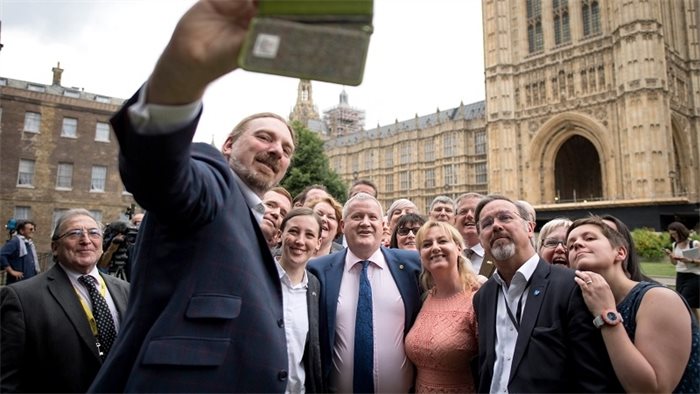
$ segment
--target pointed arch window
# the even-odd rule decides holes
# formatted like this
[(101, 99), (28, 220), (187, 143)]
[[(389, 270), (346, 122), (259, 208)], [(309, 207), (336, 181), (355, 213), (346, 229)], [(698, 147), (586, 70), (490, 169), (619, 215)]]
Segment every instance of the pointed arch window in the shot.
[(568, 0), (553, 0), (553, 18), (554, 24), (555, 44), (556, 46), (570, 42), (569, 12), (568, 5)]
[(598, 0), (582, 0), (582, 10), (583, 32), (583, 37), (588, 37), (600, 33), (600, 8)]
[(527, 25), (528, 39), (529, 53), (539, 52), (543, 49), (542, 17), (541, 8), (541, 0), (526, 0), (527, 18)]

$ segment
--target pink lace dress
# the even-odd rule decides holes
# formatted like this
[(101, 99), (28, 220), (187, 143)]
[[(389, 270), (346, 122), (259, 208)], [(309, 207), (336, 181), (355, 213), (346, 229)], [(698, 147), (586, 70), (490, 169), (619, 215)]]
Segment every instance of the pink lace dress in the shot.
[(405, 353), (417, 368), (416, 393), (474, 393), (475, 389), (469, 361), (478, 354), (476, 321), (472, 303), (473, 291), (465, 290), (451, 297), (443, 299), (435, 298), (429, 294), (405, 340)]

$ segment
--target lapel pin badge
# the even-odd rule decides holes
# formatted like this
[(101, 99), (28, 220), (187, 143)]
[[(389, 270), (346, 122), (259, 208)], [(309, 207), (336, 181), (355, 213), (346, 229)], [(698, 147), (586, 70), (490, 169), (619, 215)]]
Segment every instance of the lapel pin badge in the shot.
[(536, 296), (540, 295), (541, 292), (540, 289), (535, 289), (533, 292), (534, 296)]
[(314, 291), (313, 290), (311, 294), (313, 295), (311, 296), (316, 296), (316, 292)]
[(404, 269), (404, 265), (402, 264), (400, 264), (399, 267), (399, 269), (403, 270)]

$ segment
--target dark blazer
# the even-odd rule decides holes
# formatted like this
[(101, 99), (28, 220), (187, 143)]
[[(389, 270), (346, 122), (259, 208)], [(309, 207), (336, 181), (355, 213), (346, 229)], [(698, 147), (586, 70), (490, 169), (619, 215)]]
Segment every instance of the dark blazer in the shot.
[[(321, 284), (321, 303), (320, 312), (321, 342), (321, 350), (324, 380), (327, 384), (332, 365), (333, 346), (335, 342), (336, 317), (337, 305), (347, 249), (311, 260), (308, 266), (309, 271), (318, 277)], [(419, 311), (421, 304), (421, 292), (418, 278), (421, 267), (418, 252), (380, 247), (403, 300), (405, 311), (405, 317), (404, 336), (408, 333)]]
[[(593, 317), (585, 305), (579, 286), (574, 282), (574, 270), (550, 264), (541, 259), (530, 280), (528, 295), (514, 352), (508, 387), (509, 392), (617, 392), (622, 390), (617, 384), (601, 335), (592, 323)], [(497, 295), (501, 288), (492, 277), (481, 288), (475, 295), (473, 303), (477, 315), (479, 338), (479, 371), (478, 392), (489, 392), (492, 379), (495, 355)]]
[(321, 292), (320, 282), (317, 277), (307, 271), (308, 278), (307, 299), (307, 306), (309, 331), (305, 346), (303, 360), (306, 375), (305, 388), (307, 393), (319, 393), (326, 392), (323, 381), (321, 358), (319, 328), (319, 299)]
[[(46, 272), (29, 279), (0, 289), (0, 312), (2, 324), (2, 334), (0, 340), (0, 392), (85, 392), (96, 375), (102, 364), (87, 317), (74, 288), (64, 270), (57, 264)], [(128, 283), (108, 275), (102, 275), (121, 319), (125, 313), (129, 289)]]
[(127, 118), (126, 108), (135, 102), (133, 96), (111, 121), (120, 146), (120, 173), (125, 186), (147, 213), (140, 227), (135, 246), (136, 254), (132, 266), (130, 307), (121, 333), (90, 390), (98, 392), (284, 392), (288, 373), (281, 290), (277, 268), (255, 218), (252, 214), (226, 160), (220, 152), (209, 145), (191, 143), (198, 119), (180, 130), (154, 135), (136, 134)]

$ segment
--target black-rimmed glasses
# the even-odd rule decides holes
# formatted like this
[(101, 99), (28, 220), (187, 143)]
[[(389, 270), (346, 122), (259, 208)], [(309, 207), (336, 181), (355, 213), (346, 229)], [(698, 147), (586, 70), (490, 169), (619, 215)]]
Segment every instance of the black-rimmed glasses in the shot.
[(409, 232), (413, 232), (414, 237), (415, 236), (420, 228), (421, 227), (399, 227), (397, 231), (397, 234), (403, 236), (405, 236), (409, 234)]

